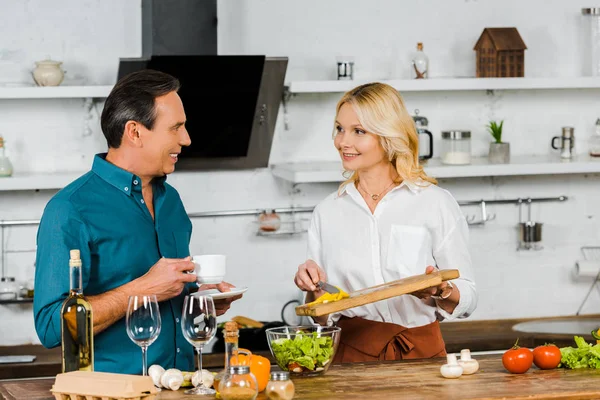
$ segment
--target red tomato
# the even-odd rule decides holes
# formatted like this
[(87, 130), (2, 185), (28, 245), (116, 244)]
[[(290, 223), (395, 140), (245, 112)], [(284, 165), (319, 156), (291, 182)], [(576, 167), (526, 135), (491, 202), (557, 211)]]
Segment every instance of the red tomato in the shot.
[(531, 366), (534, 358), (533, 353), (528, 349), (519, 347), (516, 342), (515, 345), (510, 349), (503, 354), (502, 361), (503, 365), (509, 372), (517, 374), (525, 373)]
[(561, 354), (560, 350), (557, 346), (550, 344), (545, 345), (536, 347), (533, 351), (533, 361), (536, 366), (541, 369), (553, 369), (557, 367), (561, 360)]

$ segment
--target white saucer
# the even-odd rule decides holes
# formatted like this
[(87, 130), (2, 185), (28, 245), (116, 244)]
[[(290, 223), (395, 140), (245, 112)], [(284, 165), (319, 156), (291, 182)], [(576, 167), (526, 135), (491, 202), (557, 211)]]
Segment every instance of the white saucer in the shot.
[(236, 287), (231, 289), (229, 292), (221, 292), (216, 289), (212, 289), (199, 291), (192, 294), (196, 296), (203, 295), (208, 295), (215, 299), (222, 299), (232, 297), (244, 293), (249, 289), (246, 287)]

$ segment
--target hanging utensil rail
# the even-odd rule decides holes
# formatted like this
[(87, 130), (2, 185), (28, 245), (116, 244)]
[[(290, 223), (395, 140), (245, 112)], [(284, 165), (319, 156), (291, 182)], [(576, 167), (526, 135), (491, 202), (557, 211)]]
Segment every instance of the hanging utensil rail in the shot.
[[(490, 200), (480, 200), (460, 201), (457, 203), (461, 206), (499, 204), (513, 204), (517, 205), (521, 202), (560, 202), (568, 200), (568, 196), (559, 196), (557, 197), (531, 198), (525, 198)], [(190, 213), (187, 215), (191, 218), (202, 218), (251, 215), (260, 215), (266, 209), (249, 209), (247, 210), (214, 211)], [(314, 207), (290, 207), (286, 208), (274, 208), (275, 213), (284, 214), (305, 213), (314, 211)], [(40, 220), (0, 220), (0, 226), (14, 226), (35, 225), (39, 224)]]

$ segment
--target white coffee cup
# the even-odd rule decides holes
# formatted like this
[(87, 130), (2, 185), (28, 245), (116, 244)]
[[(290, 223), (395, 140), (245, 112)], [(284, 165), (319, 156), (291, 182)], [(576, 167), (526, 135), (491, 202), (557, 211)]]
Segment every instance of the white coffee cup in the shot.
[(201, 284), (217, 284), (222, 282), (226, 273), (226, 255), (197, 255), (192, 258), (195, 265), (194, 273), (197, 275), (197, 282)]

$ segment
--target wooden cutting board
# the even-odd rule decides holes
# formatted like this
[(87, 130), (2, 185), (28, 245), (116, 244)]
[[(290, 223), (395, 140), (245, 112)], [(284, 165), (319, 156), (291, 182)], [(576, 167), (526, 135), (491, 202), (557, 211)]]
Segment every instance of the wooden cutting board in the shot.
[(316, 304), (311, 306), (303, 305), (296, 307), (296, 314), (299, 316), (307, 316), (316, 317), (368, 304), (424, 289), (430, 287), (439, 285), (444, 281), (455, 279), (460, 276), (459, 271), (455, 269), (443, 270), (436, 271), (430, 274), (415, 275), (410, 277), (363, 289), (349, 293), (350, 297), (345, 299), (333, 302)]

